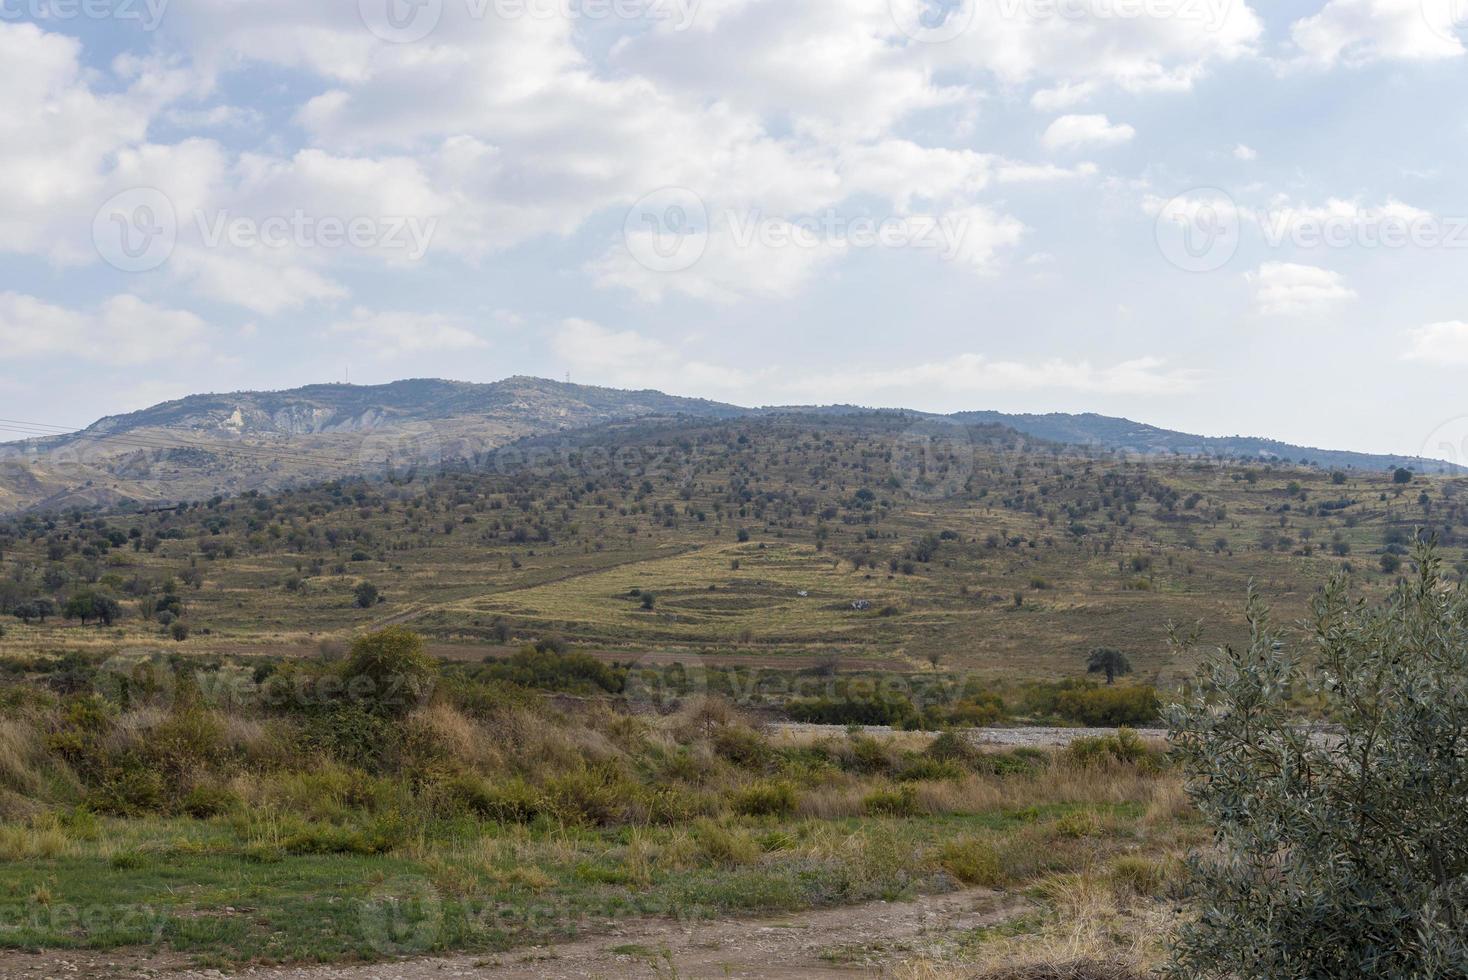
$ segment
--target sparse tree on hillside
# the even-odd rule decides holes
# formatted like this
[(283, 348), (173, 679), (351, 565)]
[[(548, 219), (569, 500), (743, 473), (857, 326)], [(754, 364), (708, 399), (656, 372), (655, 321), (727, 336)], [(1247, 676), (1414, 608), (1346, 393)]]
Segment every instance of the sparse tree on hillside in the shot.
[(1090, 652), (1087, 664), (1087, 673), (1104, 673), (1108, 685), (1113, 684), (1116, 676), (1129, 674), (1133, 670), (1129, 660), (1121, 651), (1109, 648), (1095, 648)]
[(356, 586), (354, 593), (354, 601), (357, 608), (367, 609), (372, 607), (380, 601), (381, 596), (376, 586), (369, 582), (364, 581)]
[(99, 621), (103, 626), (111, 626), (121, 615), (121, 607), (115, 599), (99, 593), (85, 591), (74, 594), (67, 602), (63, 610), (63, 615), (68, 619), (80, 619), (84, 626), (94, 619)]

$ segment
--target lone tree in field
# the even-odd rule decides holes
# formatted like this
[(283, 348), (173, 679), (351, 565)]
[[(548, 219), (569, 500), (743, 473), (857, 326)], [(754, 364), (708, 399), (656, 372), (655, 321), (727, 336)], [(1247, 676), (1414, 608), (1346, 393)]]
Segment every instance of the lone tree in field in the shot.
[(1087, 673), (1104, 673), (1108, 685), (1113, 684), (1116, 676), (1125, 675), (1131, 673), (1132, 667), (1128, 658), (1121, 651), (1109, 648), (1095, 648), (1090, 652), (1087, 667)]
[[(1353, 602), (1339, 578), (1314, 600), (1306, 650), (1292, 651), (1270, 627), (1258, 596), (1248, 597), (1249, 645), (1243, 649), (1224, 648), (1205, 663), (1192, 699), (1169, 710), (1171, 737), (1191, 798), (1213, 831), (1215, 846), (1189, 861), (1197, 913), (1181, 929), (1172, 950), (1171, 976), (1238, 980), (1343, 977), (1442, 978), (1468, 975), (1468, 592), (1445, 587), (1433, 549), (1419, 545), (1413, 556), (1417, 570), (1380, 609)], [(1328, 732), (1310, 732), (1294, 699), (1320, 707), (1333, 726)]]
[(366, 609), (373, 607), (380, 601), (380, 593), (376, 586), (369, 582), (364, 581), (358, 584), (354, 590), (354, 603), (356, 607)]
[(110, 626), (121, 617), (121, 608), (119, 603), (109, 596), (89, 591), (83, 591), (72, 596), (66, 603), (63, 609), (63, 614), (66, 619), (80, 619), (84, 627), (90, 620), (94, 619), (104, 626)]

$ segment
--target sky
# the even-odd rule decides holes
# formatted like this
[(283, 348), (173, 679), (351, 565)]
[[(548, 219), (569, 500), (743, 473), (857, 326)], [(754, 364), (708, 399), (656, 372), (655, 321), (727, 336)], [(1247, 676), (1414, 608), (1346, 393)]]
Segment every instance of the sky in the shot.
[(523, 373), (758, 405), (836, 402), (933, 410), (1096, 411), (1206, 435), (1262, 435), (1310, 445), (1468, 460), (1468, 7), (1465, 0), (793, 0), (0, 0), (0, 418), (69, 427), (190, 393), (435, 376), (481, 382)]

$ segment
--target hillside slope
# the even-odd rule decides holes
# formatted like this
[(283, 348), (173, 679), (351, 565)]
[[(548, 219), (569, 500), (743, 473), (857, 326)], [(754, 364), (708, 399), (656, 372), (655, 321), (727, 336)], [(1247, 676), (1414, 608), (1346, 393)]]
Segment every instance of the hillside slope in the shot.
[(1423, 473), (1448, 474), (1462, 472), (1463, 468), (1443, 461), (1411, 456), (1383, 455), (1300, 446), (1266, 438), (1239, 436), (1207, 437), (1170, 430), (1125, 419), (1091, 414), (1012, 414), (988, 411), (958, 413), (954, 418), (979, 424), (1002, 424), (1030, 436), (1056, 442), (1120, 452), (1159, 455), (1210, 456), (1231, 459), (1256, 459), (1340, 469), (1384, 470), (1405, 467)]
[[(515, 376), (489, 385), (421, 378), (377, 386), (317, 385), (285, 391), (193, 395), (133, 413), (105, 418), (78, 432), (49, 431), (44, 427), (0, 423), (0, 430), (34, 438), (0, 445), (0, 513), (29, 509), (167, 503), (285, 487), (351, 475), (391, 476), (405, 469), (474, 460), (519, 440), (626, 420), (685, 417), (713, 420), (772, 415), (850, 416), (872, 411), (854, 406), (801, 406), (756, 409), (650, 391), (627, 391)], [(1256, 438), (1196, 436), (1118, 418), (1095, 415), (1015, 415), (983, 410), (944, 416), (893, 409), (883, 413), (913, 426), (919, 438), (944, 435), (943, 428), (923, 428), (940, 422), (1003, 427), (1036, 439), (1108, 453), (1201, 456), (1300, 463), (1329, 468), (1380, 471), (1405, 466), (1420, 472), (1464, 472), (1450, 464), (1413, 458), (1316, 449)]]
[(476, 455), (520, 438), (605, 422), (651, 416), (731, 417), (745, 410), (700, 399), (678, 398), (654, 391), (624, 391), (515, 376), (489, 385), (420, 378), (377, 386), (319, 385), (284, 391), (194, 395), (132, 413), (104, 418), (83, 430), (0, 445), (0, 512), (36, 507), (105, 506), (127, 502), (170, 502), (275, 488), (357, 474), (390, 474), (400, 467), (437, 464)]

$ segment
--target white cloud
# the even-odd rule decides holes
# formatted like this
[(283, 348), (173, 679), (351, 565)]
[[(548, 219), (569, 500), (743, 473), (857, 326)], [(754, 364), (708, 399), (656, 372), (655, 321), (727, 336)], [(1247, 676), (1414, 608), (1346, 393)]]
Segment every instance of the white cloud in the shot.
[(826, 234), (804, 235), (788, 220), (746, 212), (716, 216), (715, 224), (688, 244), (699, 256), (690, 266), (667, 272), (642, 261), (657, 252), (656, 231), (635, 231), (586, 267), (600, 286), (630, 290), (646, 302), (657, 302), (673, 294), (726, 304), (745, 298), (783, 298), (794, 294), (822, 269), (847, 252), (846, 242)]
[(1455, 31), (1463, 27), (1461, 0), (1329, 0), (1319, 13), (1297, 20), (1291, 28), (1292, 37), (1303, 61), (1321, 66), (1336, 64), (1357, 65), (1380, 60), (1435, 60), (1460, 56), (1466, 51)]
[(1244, 144), (1241, 143), (1236, 145), (1232, 152), (1235, 159), (1247, 162), (1257, 160), (1258, 154), (1256, 150)]
[(979, 395), (995, 392), (1058, 390), (1108, 394), (1161, 395), (1185, 393), (1196, 390), (1203, 378), (1196, 370), (1168, 368), (1164, 358), (1142, 357), (1100, 367), (1087, 360), (1048, 359), (1037, 361), (994, 360), (978, 353), (966, 353), (941, 361), (886, 368), (847, 370), (816, 375), (795, 385), (809, 397), (820, 399), (851, 399), (853, 394), (873, 390), (903, 391), (914, 397), (932, 391), (961, 395)]
[(1135, 135), (1135, 128), (1126, 124), (1112, 124), (1105, 114), (1072, 114), (1059, 117), (1050, 124), (1041, 138), (1042, 144), (1051, 149), (1062, 149), (1079, 146), (1109, 146), (1129, 142)]
[(51, 304), (29, 295), (12, 292), (0, 292), (0, 344), (10, 357), (60, 356), (131, 365), (170, 359), (196, 350), (207, 330), (205, 322), (193, 313), (160, 307), (128, 294), (113, 297), (91, 311), (78, 310)]
[(337, 321), (328, 327), (330, 333), (350, 335), (379, 359), (389, 359), (423, 353), (485, 349), (490, 345), (459, 317), (391, 311), (378, 311), (356, 308), (349, 319)]
[(1313, 266), (1293, 263), (1269, 262), (1262, 265), (1254, 272), (1246, 273), (1245, 278), (1253, 287), (1255, 308), (1259, 313), (1269, 315), (1308, 315), (1326, 311), (1336, 304), (1356, 297), (1356, 293), (1347, 286), (1339, 273)]
[(747, 390), (765, 374), (735, 369), (684, 355), (663, 342), (631, 330), (615, 331), (588, 320), (573, 318), (562, 321), (552, 340), (552, 349), (576, 374), (601, 382), (629, 388), (651, 387), (669, 391), (697, 394), (716, 392), (730, 393)]
[(0, 20), (0, 64), (5, 66), (6, 94), (0, 109), (0, 196), (0, 251), (43, 254), (58, 262), (74, 263), (93, 257), (83, 229), (90, 227), (91, 212), (104, 200), (109, 159), (120, 150), (146, 136), (151, 101), (135, 91), (103, 95), (93, 87), (94, 75), (82, 68), (80, 43), (75, 39), (43, 31), (32, 24)]
[(1141, 357), (1100, 367), (1087, 360), (1048, 359), (1035, 361), (997, 360), (973, 352), (938, 361), (876, 367), (850, 367), (820, 372), (775, 368), (752, 371), (716, 364), (698, 357), (685, 355), (670, 345), (632, 330), (614, 331), (585, 320), (567, 320), (554, 337), (554, 351), (581, 376), (626, 387), (647, 386), (688, 393), (718, 392), (724, 397), (751, 403), (833, 402), (873, 404), (873, 392), (888, 392), (885, 398), (916, 398), (930, 403), (934, 394), (978, 397), (997, 392), (1060, 390), (1105, 394), (1164, 395), (1194, 392), (1204, 377), (1196, 370), (1169, 367), (1162, 358)]
[(1007, 161), (998, 165), (995, 171), (995, 179), (1001, 183), (1035, 183), (1088, 178), (1098, 174), (1098, 168), (1094, 163), (1083, 162), (1069, 168), (1050, 164), (1032, 164)]
[(1063, 82), (1053, 87), (1036, 91), (1031, 97), (1030, 102), (1035, 109), (1042, 112), (1052, 112), (1073, 107), (1090, 100), (1097, 92), (1099, 85), (1094, 82), (1089, 81), (1076, 83)]
[[(1034, 80), (1053, 83), (1041, 103), (1089, 94), (1086, 83), (1115, 85), (1128, 91), (1186, 91), (1213, 66), (1253, 55), (1264, 26), (1247, 2), (1176, 4), (1177, 16), (1116, 16), (1124, 5), (1112, 2), (1054, 3), (1016, 3), (1012, 0), (972, 0), (976, 9), (972, 27), (952, 43), (927, 46), (939, 49), (935, 57), (945, 67), (959, 64), (994, 73), (1008, 84), (1022, 84)], [(898, 0), (914, 7), (924, 7), (924, 0)]]
[(1446, 321), (1431, 324), (1408, 331), (1408, 346), (1402, 355), (1403, 359), (1428, 362), (1443, 366), (1455, 366), (1468, 365), (1468, 322), (1458, 321)]
[(943, 222), (957, 233), (952, 236), (951, 253), (943, 255), (947, 260), (966, 265), (980, 273), (992, 272), (998, 250), (1017, 244), (1025, 232), (1025, 226), (1016, 219), (997, 213), (985, 206), (976, 206), (951, 212), (943, 216)]

